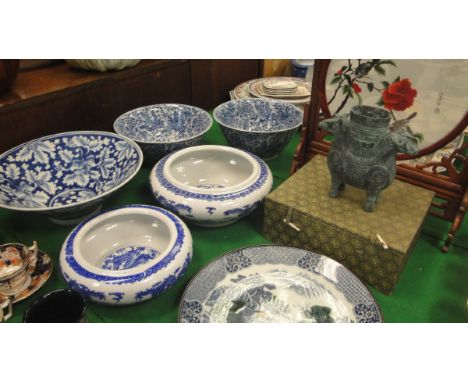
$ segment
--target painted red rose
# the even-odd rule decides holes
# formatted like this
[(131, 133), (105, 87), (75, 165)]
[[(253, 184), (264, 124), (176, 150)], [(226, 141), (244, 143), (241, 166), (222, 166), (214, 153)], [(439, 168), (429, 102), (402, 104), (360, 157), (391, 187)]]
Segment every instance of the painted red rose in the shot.
[(391, 110), (402, 111), (412, 106), (414, 99), (417, 95), (417, 91), (411, 87), (411, 82), (407, 79), (403, 79), (399, 81), (391, 84), (382, 92), (382, 100), (386, 109)]
[(337, 71), (335, 75), (341, 76), (343, 73), (343, 69), (342, 71), (341, 69)]
[(356, 93), (361, 93), (362, 91), (361, 87), (356, 83), (354, 83), (353, 82), (352, 87)]

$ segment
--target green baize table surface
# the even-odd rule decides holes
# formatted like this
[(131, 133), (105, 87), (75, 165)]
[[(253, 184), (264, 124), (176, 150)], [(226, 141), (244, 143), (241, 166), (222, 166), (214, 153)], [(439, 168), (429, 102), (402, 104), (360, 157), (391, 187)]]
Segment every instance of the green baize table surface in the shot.
[[(449, 228), (449, 223), (428, 215), (425, 221), (421, 234), (392, 295), (387, 296), (371, 288), (371, 292), (380, 305), (386, 322), (468, 322), (468, 223), (465, 221), (448, 253), (444, 254), (439, 250)], [(87, 322), (177, 322), (179, 302), (183, 292), (190, 279), (205, 265), (224, 253), (233, 249), (261, 244), (272, 243), (261, 236), (261, 214), (257, 211), (251, 215), (229, 226), (217, 228), (204, 228), (188, 224), (193, 237), (193, 258), (185, 275), (166, 292), (148, 301), (138, 304), (126, 306), (110, 306), (87, 302)], [(29, 245), (36, 239), (40, 248), (51, 256), (54, 266), (52, 275), (45, 285), (33, 295), (14, 305), (14, 315), (8, 322), (21, 322), (24, 311), (37, 297), (50, 291), (66, 287), (59, 268), (59, 254), (63, 242), (73, 227), (63, 227), (51, 223), (45, 215), (22, 213), (0, 209), (0, 243), (17, 242)], [(116, 192), (104, 202), (103, 210), (127, 204), (156, 204), (150, 189), (149, 180), (150, 167), (144, 165), (132, 181)], [(300, 135), (296, 135), (280, 156), (268, 162), (274, 176), (274, 188), (288, 177), (292, 158)], [(215, 122), (204, 138), (203, 143), (228, 145), (218, 126)]]

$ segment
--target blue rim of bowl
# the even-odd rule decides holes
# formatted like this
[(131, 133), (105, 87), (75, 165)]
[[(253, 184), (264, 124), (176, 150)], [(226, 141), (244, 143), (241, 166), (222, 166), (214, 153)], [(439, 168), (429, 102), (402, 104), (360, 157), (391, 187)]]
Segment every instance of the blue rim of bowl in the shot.
[[(207, 132), (211, 128), (213, 124), (213, 119), (211, 115), (207, 111), (195, 106), (179, 103), (164, 103), (160, 104), (157, 104), (142, 106), (128, 111), (121, 115), (114, 121), (113, 126), (114, 131), (119, 135), (130, 139), (135, 142), (145, 144), (173, 144), (182, 142), (190, 140), (201, 136)], [(159, 107), (162, 106), (176, 106), (187, 107), (201, 112), (207, 116), (209, 121), (206, 128), (200, 133), (196, 135), (184, 139), (169, 141), (148, 141), (138, 140), (128, 136), (119, 131), (120, 129), (117, 125), (120, 119), (127, 116), (135, 111), (144, 109), (152, 107)]]
[[(213, 117), (216, 122), (223, 127), (225, 127), (237, 131), (249, 134), (269, 134), (288, 131), (296, 129), (303, 124), (303, 111), (296, 106), (292, 104), (282, 101), (273, 100), (269, 100), (262, 98), (247, 98), (243, 99), (230, 100), (219, 105), (214, 109), (213, 113)], [(224, 123), (219, 119), (217, 115), (219, 112), (220, 108), (227, 104), (232, 103), (237, 103), (252, 102), (252, 99), (256, 104), (256, 102), (276, 104), (280, 104), (292, 109), (298, 112), (301, 117), (299, 122), (293, 126), (286, 128), (277, 130), (265, 131), (250, 131), (237, 128)]]
[(176, 153), (168, 154), (155, 165), (151, 171), (150, 180), (154, 176), (161, 186), (174, 194), (187, 198), (191, 198), (209, 201), (220, 201), (231, 200), (243, 197), (261, 188), (267, 181), (270, 170), (264, 161), (255, 155), (244, 150), (232, 148), (232, 149), (240, 151), (252, 157), (252, 159), (256, 161), (260, 167), (260, 171), (258, 176), (254, 182), (246, 188), (235, 192), (220, 194), (211, 194), (197, 193), (182, 189), (166, 179), (163, 172), (167, 160)]
[(143, 153), (140, 147), (130, 139), (115, 133), (99, 131), (76, 131), (72, 132), (67, 132), (44, 136), (40, 138), (34, 139), (12, 148), (0, 155), (0, 160), (9, 155), (10, 153), (34, 142), (53, 138), (71, 135), (94, 135), (109, 136), (124, 140), (134, 148), (138, 155), (138, 163), (133, 173), (127, 176), (127, 178), (121, 183), (115, 187), (91, 198), (74, 203), (55, 207), (36, 208), (34, 207), (14, 207), (0, 203), (1, 208), (18, 211), (33, 212), (51, 212), (59, 210), (63, 210), (87, 204), (93, 201), (101, 199), (122, 187), (130, 181), (137, 174), (141, 167), (143, 162)]
[[(93, 216), (79, 224), (68, 236), (62, 246), (62, 250), (65, 254), (65, 260), (72, 270), (81, 276), (90, 279), (102, 282), (110, 283), (118, 285), (125, 284), (132, 284), (142, 280), (154, 274), (163, 268), (167, 267), (176, 257), (180, 253), (186, 237), (181, 219), (176, 216), (172, 213), (162, 208), (154, 206), (141, 204), (131, 204), (104, 211)], [(139, 273), (128, 275), (114, 276), (99, 274), (92, 272), (88, 270), (78, 263), (73, 255), (73, 247), (75, 238), (79, 231), (87, 224), (94, 219), (105, 214), (119, 210), (130, 208), (135, 208), (152, 210), (162, 214), (170, 219), (175, 225), (177, 233), (175, 242), (164, 257), (154, 265)]]

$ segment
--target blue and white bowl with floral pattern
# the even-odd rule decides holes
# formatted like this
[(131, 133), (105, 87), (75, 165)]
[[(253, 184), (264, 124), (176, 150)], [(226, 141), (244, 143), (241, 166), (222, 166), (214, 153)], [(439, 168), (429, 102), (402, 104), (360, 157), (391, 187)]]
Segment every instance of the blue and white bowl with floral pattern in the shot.
[(53, 222), (60, 224), (75, 224), (88, 215), (97, 211), (105, 198), (128, 182), (136, 175), (142, 164), (143, 155), (139, 146), (129, 139), (113, 133), (94, 131), (78, 131), (57, 134), (44, 137), (22, 144), (0, 155), (0, 207), (18, 211), (47, 213)]
[(138, 303), (149, 299), (167, 290), (185, 273), (192, 258), (192, 238), (189, 230), (182, 220), (170, 212), (158, 207), (146, 205), (129, 205), (98, 214), (83, 222), (74, 229), (65, 240), (60, 255), (60, 264), (62, 275), (70, 288), (78, 292), (86, 298), (99, 303), (114, 305), (122, 305)]
[(202, 145), (194, 147), (187, 148), (168, 155), (159, 161), (152, 170), (150, 176), (151, 187), (156, 200), (164, 207), (176, 213), (184, 219), (196, 225), (208, 227), (217, 227), (231, 224), (248, 215), (256, 209), (271, 189), (273, 179), (271, 171), (263, 160), (252, 154), (232, 147), (213, 145)]
[(181, 104), (158, 104), (142, 107), (129, 111), (118, 117), (114, 123), (114, 130), (119, 134), (131, 139), (139, 144), (143, 150), (145, 155), (145, 159), (153, 163), (169, 153), (188, 147), (194, 146), (200, 144), (204, 134), (208, 131), (212, 124), (212, 119), (209, 113), (199, 108), (193, 106)]
[(230, 145), (253, 153), (264, 159), (271, 159), (277, 156), (287, 145), (302, 122), (303, 118), (303, 112), (295, 106), (289, 103), (257, 98), (232, 100), (215, 107), (213, 117), (219, 123), (224, 134)]

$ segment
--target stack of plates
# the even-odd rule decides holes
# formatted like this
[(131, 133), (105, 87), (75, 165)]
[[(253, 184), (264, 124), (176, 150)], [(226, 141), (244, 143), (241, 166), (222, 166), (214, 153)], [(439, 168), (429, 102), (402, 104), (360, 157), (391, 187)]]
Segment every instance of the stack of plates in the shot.
[(232, 99), (257, 98), (267, 98), (274, 99), (299, 105), (304, 104), (309, 101), (310, 97), (311, 85), (301, 78), (289, 77), (271, 77), (267, 78), (261, 78), (245, 82), (237, 86), (232, 93)]

